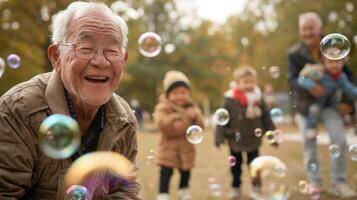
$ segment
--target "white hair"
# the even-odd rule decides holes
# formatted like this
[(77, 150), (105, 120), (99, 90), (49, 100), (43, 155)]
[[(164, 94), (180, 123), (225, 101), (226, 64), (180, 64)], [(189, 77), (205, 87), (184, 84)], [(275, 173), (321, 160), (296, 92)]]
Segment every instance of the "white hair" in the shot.
[(68, 24), (73, 17), (75, 13), (81, 10), (93, 9), (99, 10), (108, 14), (114, 18), (114, 22), (119, 29), (121, 33), (122, 42), (124, 47), (126, 47), (128, 41), (127, 37), (128, 31), (128, 27), (124, 20), (110, 9), (108, 6), (103, 3), (95, 2), (89, 2), (77, 1), (70, 4), (66, 9), (59, 12), (52, 17), (52, 23), (51, 27), (52, 35), (52, 43), (56, 43), (65, 42), (67, 38), (68, 28)]
[(307, 13), (303, 13), (299, 15), (299, 26), (301, 26), (307, 21), (311, 21), (311, 20), (315, 22), (319, 27), (317, 28), (321, 28), (322, 26), (322, 21), (318, 14), (314, 12), (305, 12)]

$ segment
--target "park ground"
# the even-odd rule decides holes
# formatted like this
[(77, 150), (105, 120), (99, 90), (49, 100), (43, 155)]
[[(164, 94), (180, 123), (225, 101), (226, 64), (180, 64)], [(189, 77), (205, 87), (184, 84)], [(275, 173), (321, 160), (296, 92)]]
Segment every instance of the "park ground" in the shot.
[[(227, 161), (228, 153), (228, 147), (225, 145), (219, 149), (215, 148), (213, 144), (213, 133), (212, 129), (206, 129), (204, 133), (204, 139), (201, 143), (196, 145), (196, 164), (192, 172), (190, 184), (190, 189), (194, 200), (227, 200), (230, 189), (231, 176), (229, 169), (229, 162)], [(160, 135), (156, 130), (142, 131), (138, 132), (138, 137), (139, 151), (137, 159), (139, 168), (139, 181), (142, 185), (141, 196), (144, 200), (155, 200), (158, 189), (158, 177), (159, 167), (155, 165), (152, 158), (155, 154)], [(310, 197), (300, 193), (297, 189), (298, 181), (307, 179), (304, 172), (303, 163), (303, 146), (300, 141), (285, 141), (276, 149), (265, 142), (261, 149), (261, 155), (271, 155), (280, 158), (287, 166), (286, 184), (292, 188), (291, 192), (290, 200), (306, 200)], [(324, 184), (326, 189), (330, 186), (328, 145), (320, 145), (319, 147)], [(357, 162), (348, 158), (348, 182), (357, 192)], [(243, 182), (242, 191), (243, 195), (242, 200), (249, 200), (249, 194), (250, 182), (247, 165), (244, 165), (242, 178)], [(179, 174), (176, 170), (170, 183), (170, 191), (173, 200), (176, 200)], [(213, 197), (209, 188), (209, 179), (212, 179), (213, 177), (221, 187), (221, 195), (218, 197)], [(326, 193), (322, 193), (319, 200), (339, 200), (342, 199)], [(297, 134), (296, 129), (292, 126), (279, 127), (287, 134)], [(353, 143), (357, 136), (352, 136)]]

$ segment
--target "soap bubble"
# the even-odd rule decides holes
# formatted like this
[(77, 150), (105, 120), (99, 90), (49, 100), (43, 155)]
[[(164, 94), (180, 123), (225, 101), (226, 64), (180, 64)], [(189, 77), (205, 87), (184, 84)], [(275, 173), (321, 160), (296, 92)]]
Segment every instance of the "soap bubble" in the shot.
[(235, 135), (235, 141), (239, 141), (241, 137), (240, 132), (236, 132)]
[(137, 176), (137, 172), (133, 164), (124, 156), (116, 152), (106, 151), (96, 151), (89, 153), (85, 154), (74, 161), (68, 170), (65, 176), (65, 183), (67, 187), (74, 185), (80, 185), (88, 189), (93, 199), (100, 199), (96, 197), (98, 197), (105, 193), (109, 193), (113, 192), (106, 186), (116, 186), (114, 189), (118, 187), (122, 187), (128, 184), (134, 180)]
[(230, 118), (229, 113), (226, 109), (222, 108), (218, 108), (220, 109), (217, 109), (214, 115), (214, 119), (215, 123), (219, 125), (219, 126), (223, 126), (227, 124), (229, 122)]
[(217, 183), (217, 180), (213, 177), (209, 177), (208, 180), (209, 183), (208, 188), (210, 192), (210, 195), (214, 197), (218, 197), (221, 196), (221, 185)]
[(317, 164), (313, 163), (312, 162), (309, 166), (309, 170), (312, 171), (316, 171), (318, 169)]
[(0, 78), (1, 78), (5, 71), (6, 65), (3, 59), (0, 57)]
[(326, 36), (321, 40), (320, 45), (320, 49), (322, 54), (329, 59), (334, 60), (339, 60), (344, 58), (348, 55), (350, 51), (351, 45), (348, 39), (343, 35), (338, 33), (334, 33)]
[(253, 160), (250, 164), (250, 174), (252, 178), (254, 187), (252, 194), (253, 199), (260, 200), (283, 199), (287, 199), (290, 195), (291, 191), (291, 187), (286, 183), (286, 173), (287, 169), (285, 164), (279, 159), (275, 157), (271, 156), (259, 156)]
[(41, 124), (39, 130), (39, 137), (38, 135), (39, 146), (43, 153), (52, 158), (57, 159), (62, 159), (67, 158), (74, 154), (80, 145), (81, 135), (77, 122), (71, 118), (67, 116), (60, 114), (55, 114), (46, 118)]
[(155, 150), (154, 149), (150, 149), (148, 154), (147, 157), (147, 165), (151, 166), (152, 165), (154, 164), (154, 161), (156, 157), (156, 153), (157, 154)]
[(161, 37), (157, 34), (153, 32), (146, 32), (141, 35), (138, 40), (139, 46), (139, 50), (142, 55), (146, 57), (154, 57), (158, 55), (161, 51)]
[(277, 66), (271, 66), (269, 69), (270, 74), (272, 78), (276, 79), (280, 77), (280, 68)]
[(170, 54), (174, 52), (176, 48), (174, 44), (168, 43), (170, 44), (166, 44), (164, 48), (166, 54)]
[(20, 66), (21, 60), (21, 58), (16, 54), (10, 54), (7, 58), (7, 64), (10, 68), (15, 69), (16, 69)]
[(228, 155), (228, 160), (230, 164), (230, 166), (235, 166), (236, 164), (236, 157), (231, 155), (229, 157)]
[(193, 144), (198, 144), (202, 142), (203, 138), (203, 131), (201, 127), (197, 125), (193, 125), (189, 127), (188, 128), (186, 132), (186, 137), (189, 142)]
[(329, 148), (330, 156), (334, 158), (338, 158), (341, 154), (341, 151), (338, 145), (334, 144), (330, 145)]
[(273, 122), (276, 123), (281, 123), (283, 120), (283, 113), (281, 109), (279, 108), (273, 108), (272, 110), (271, 108), (270, 115), (270, 116)]
[(298, 183), (298, 188), (299, 192), (303, 193), (301, 194), (306, 194), (308, 193), (308, 189), (309, 185), (307, 181), (303, 180), (300, 180)]
[(357, 144), (353, 144), (349, 146), (349, 151), (351, 155), (351, 158), (353, 161), (357, 161)]
[(254, 131), (254, 135), (257, 137), (261, 137), (263, 133), (262, 129), (260, 128), (256, 128)]
[(90, 194), (87, 188), (84, 187), (79, 185), (74, 185), (67, 189), (66, 194), (66, 200), (89, 200), (91, 199)]

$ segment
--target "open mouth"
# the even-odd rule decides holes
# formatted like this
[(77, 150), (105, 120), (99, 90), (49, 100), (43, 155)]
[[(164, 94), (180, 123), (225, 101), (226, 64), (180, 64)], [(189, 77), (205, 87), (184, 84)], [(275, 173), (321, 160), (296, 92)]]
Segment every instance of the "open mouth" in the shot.
[(85, 76), (85, 79), (90, 82), (97, 83), (104, 83), (108, 81), (109, 79), (109, 77), (99, 76)]

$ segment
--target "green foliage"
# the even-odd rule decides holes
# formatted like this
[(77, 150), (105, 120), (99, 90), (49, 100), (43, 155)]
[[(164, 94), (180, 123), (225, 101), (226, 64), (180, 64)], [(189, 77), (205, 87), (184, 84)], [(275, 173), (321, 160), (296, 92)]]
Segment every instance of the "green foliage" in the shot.
[[(135, 98), (139, 100), (145, 109), (152, 110), (162, 90), (162, 79), (168, 70), (180, 70), (187, 74), (193, 83), (193, 95), (200, 105), (205, 99), (209, 98), (212, 108), (216, 108), (220, 105), (224, 91), (228, 90), (228, 85), (232, 79), (232, 71), (239, 65), (252, 65), (258, 72), (261, 87), (268, 82), (273, 84), (277, 90), (287, 90), (286, 74), (287, 70), (287, 49), (299, 41), (297, 27), (298, 15), (303, 12), (315, 11), (322, 17), (325, 33), (339, 32), (346, 35), (350, 40), (353, 46), (349, 62), (355, 72), (356, 71), (357, 59), (353, 37), (357, 30), (356, 10), (357, 6), (356, 1), (302, 0), (248, 0), (243, 13), (229, 18), (225, 24), (221, 25), (214, 24), (208, 21), (203, 21), (197, 26), (182, 25), (182, 20), (185, 16), (177, 7), (177, 2), (173, 0), (127, 0), (125, 1), (105, 1), (114, 10), (127, 21), (129, 28), (129, 42), (128, 47), (129, 57), (122, 82), (117, 92), (128, 100)], [(10, 87), (39, 73), (52, 70), (46, 54), (50, 34), (49, 30), (50, 16), (66, 7), (72, 1), (66, 0), (35, 0), (31, 1), (19, 0), (0, 0), (0, 57), (4, 58), (11, 53), (16, 53), (21, 56), (22, 62), (20, 68), (16, 70), (7, 68), (3, 76), (0, 80), (0, 94), (6, 92)], [(148, 31), (157, 32), (162, 38), (163, 51), (155, 58), (147, 58), (139, 54), (137, 40), (141, 34)], [(269, 66), (280, 66), (281, 77), (274, 80), (269, 74)], [(169, 54), (164, 51), (165, 44), (175, 44), (175, 52)], [(347, 1), (355, 7), (351, 13), (346, 10)], [(332, 15), (337, 15), (337, 21), (329, 21)]]

